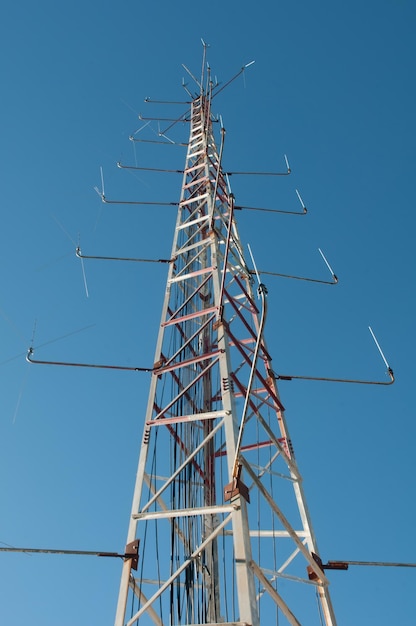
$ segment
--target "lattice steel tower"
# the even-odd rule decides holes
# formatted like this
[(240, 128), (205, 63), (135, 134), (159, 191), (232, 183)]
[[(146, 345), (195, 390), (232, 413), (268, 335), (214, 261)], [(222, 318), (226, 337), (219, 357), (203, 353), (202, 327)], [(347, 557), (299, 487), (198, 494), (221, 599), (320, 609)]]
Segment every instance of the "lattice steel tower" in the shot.
[(139, 554), (124, 561), (115, 626), (152, 625), (231, 624), (235, 625), (336, 624), (326, 578), (319, 554), (287, 425), (265, 339), (266, 291), (246, 262), (234, 214), (234, 198), (221, 165), (224, 129), (216, 142), (213, 129), (212, 100), (220, 88), (213, 85), (204, 59), (201, 79), (196, 81), (199, 90), (190, 103), (190, 132), (175, 230), (149, 393), (129, 527), (126, 552)]

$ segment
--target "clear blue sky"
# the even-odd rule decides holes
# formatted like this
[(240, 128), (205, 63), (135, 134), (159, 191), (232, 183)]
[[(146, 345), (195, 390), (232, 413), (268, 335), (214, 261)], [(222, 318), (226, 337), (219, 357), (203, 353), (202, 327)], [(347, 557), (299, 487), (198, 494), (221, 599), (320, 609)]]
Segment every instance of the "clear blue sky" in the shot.
[[(366, 327), (371, 324), (396, 375), (396, 384), (388, 388), (283, 381), (280, 386), (322, 558), (416, 562), (414, 482), (416, 425), (413, 392), (415, 344), (415, 111), (416, 7), (410, 0), (291, 2), (211, 2), (193, 11), (190, 2), (61, 2), (25, 0), (3, 6), (0, 28), (1, 98), (0, 102), (1, 240), (0, 354), (1, 423), (1, 545), (123, 551), (148, 387), (147, 375), (28, 365), (24, 359), (36, 323), (34, 343), (38, 359), (151, 366), (165, 282), (164, 266), (85, 262), (89, 299), (74, 246), (80, 241), (85, 254), (158, 258), (170, 255), (175, 209), (103, 205), (94, 190), (103, 167), (107, 198), (177, 201), (180, 191), (180, 176), (133, 175), (115, 168), (116, 161), (180, 169), (185, 155), (180, 148), (134, 149), (127, 138), (141, 126), (137, 114), (171, 114), (142, 103), (145, 97), (183, 100), (181, 63), (200, 72), (201, 37), (210, 44), (209, 63), (219, 80), (226, 81), (251, 59), (257, 62), (214, 102), (227, 130), (224, 163), (227, 170), (284, 169), (283, 153), (289, 157), (294, 175), (284, 180), (231, 179), (238, 204), (279, 208), (296, 207), (295, 187), (300, 191), (310, 213), (302, 218), (245, 212), (238, 215), (241, 238), (251, 245), (260, 269), (327, 278), (317, 247), (322, 247), (341, 282), (335, 288), (270, 278), (267, 339), (276, 372), (385, 380), (385, 368)], [(0, 622), (9, 625), (99, 626), (112, 625), (120, 575), (120, 563), (92, 558), (0, 554)], [(354, 568), (330, 574), (332, 595), (340, 626), (414, 625), (413, 598), (416, 570)]]

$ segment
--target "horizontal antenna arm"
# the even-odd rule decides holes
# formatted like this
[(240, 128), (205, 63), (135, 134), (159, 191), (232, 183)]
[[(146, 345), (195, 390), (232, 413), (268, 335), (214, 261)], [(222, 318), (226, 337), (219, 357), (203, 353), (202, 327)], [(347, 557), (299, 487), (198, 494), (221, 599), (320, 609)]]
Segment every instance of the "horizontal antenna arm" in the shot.
[(296, 211), (284, 210), (265, 208), (256, 207), (242, 206), (237, 206), (233, 207), (238, 210), (244, 210), (242, 209), (269, 212), (286, 214), (300, 215), (304, 215), (307, 213), (307, 209), (300, 194), (296, 188), (296, 193), (302, 208), (302, 211)]
[(148, 259), (136, 258), (118, 257), (100, 256), (86, 255), (82, 254), (80, 247), (76, 247), (76, 256), (81, 259), (109, 260), (114, 261), (124, 261), (137, 262), (160, 263), (173, 263), (175, 259)]
[(180, 105), (188, 105), (188, 106), (192, 103), (188, 101), (171, 101), (153, 100), (149, 97), (146, 97), (144, 100), (145, 103), (159, 104)]
[(178, 206), (179, 202), (166, 202), (144, 201), (137, 201), (115, 200), (111, 200), (107, 199), (105, 195), (96, 188), (95, 188), (103, 203), (110, 204), (136, 205), (159, 206)]
[(79, 363), (67, 362), (47, 361), (35, 360), (33, 357), (34, 352), (33, 348), (29, 348), (26, 358), (28, 362), (36, 364), (52, 365), (61, 366), (80, 367), (91, 368), (106, 369), (126, 371), (150, 372), (154, 371), (154, 368), (133, 367), (97, 364)]
[(381, 381), (374, 381), (354, 379), (329, 378), (327, 377), (317, 377), (297, 375), (291, 375), (277, 374), (273, 372), (270, 372), (273, 377), (277, 380), (287, 381), (296, 380), (322, 381), (326, 382), (349, 383), (371, 385), (380, 385), (384, 386), (393, 384), (395, 380), (393, 371), (390, 367), (387, 372), (390, 380), (385, 382)]
[(137, 170), (142, 171), (162, 172), (173, 173), (183, 174), (184, 170), (167, 169), (161, 168), (141, 167), (128, 165), (124, 165), (120, 162), (117, 162), (117, 167), (121, 169)]
[(50, 549), (28, 548), (4, 547), (0, 547), (0, 552), (8, 552), (36, 554), (53, 554), (66, 555), (89, 556), (93, 556), (128, 559), (129, 558), (137, 558), (137, 552), (125, 553), (120, 553), (104, 551), (69, 550), (65, 549)]
[[(258, 270), (259, 274), (263, 274), (280, 277), (293, 279), (298, 280), (323, 284), (334, 285), (338, 283), (338, 278), (333, 274), (333, 281), (327, 281), (319, 279), (315, 279), (307, 277), (304, 277), (273, 272), (268, 271)], [(249, 273), (253, 275), (256, 273), (255, 270), (249, 270)]]
[(293, 375), (286, 375), (276, 374), (271, 371), (270, 374), (280, 380), (292, 380), (296, 379), (301, 380), (307, 380), (331, 382), (363, 384), (370, 385), (381, 385), (385, 386), (393, 384), (395, 380), (394, 374), (392, 369), (389, 365), (371, 327), (369, 327), (370, 332), (374, 341), (387, 368), (387, 373), (390, 379), (389, 381), (373, 381), (353, 379), (346, 379), (322, 377), (317, 377)]
[(171, 122), (175, 122), (173, 123), (182, 122), (188, 122), (192, 121), (190, 119), (185, 117), (186, 116), (182, 116), (179, 118), (170, 118), (150, 117), (145, 117), (140, 114), (139, 114), (138, 118), (142, 121), (152, 121)]
[(165, 141), (155, 140), (143, 139), (135, 138), (134, 136), (130, 136), (129, 139), (130, 141), (140, 143), (150, 143), (154, 144), (171, 145), (179, 146), (183, 147), (187, 147), (188, 145), (187, 143), (183, 143), (170, 141)]
[(236, 205), (234, 210), (244, 210), (259, 211), (275, 213), (295, 215), (305, 215), (307, 212), (306, 206), (305, 208), (304, 206), (302, 211), (298, 211), (282, 210), (266, 208), (258, 207), (252, 207), (248, 206)]
[[(264, 274), (274, 276), (299, 280), (318, 283), (323, 284), (334, 285), (338, 283), (338, 278), (335, 274), (328, 262), (321, 249), (319, 248), (319, 252), (332, 276), (332, 281), (327, 281), (319, 279), (315, 279), (311, 278), (292, 275), (288, 275), (280, 273), (267, 271), (257, 271), (261, 274)], [(249, 274), (256, 274), (256, 270), (249, 270)]]
[(219, 93), (225, 89), (241, 75), (246, 69), (247, 68), (255, 63), (255, 61), (251, 61), (243, 66), (231, 79), (222, 86), (215, 91), (215, 94), (213, 90), (213, 98), (219, 94)]
[(414, 568), (416, 567), (416, 563), (398, 562), (393, 562), (371, 561), (362, 561), (340, 560), (335, 561), (331, 560), (327, 562), (329, 565), (340, 564), (344, 564), (348, 566), (350, 565), (355, 566), (368, 566), (391, 567), (403, 567)]

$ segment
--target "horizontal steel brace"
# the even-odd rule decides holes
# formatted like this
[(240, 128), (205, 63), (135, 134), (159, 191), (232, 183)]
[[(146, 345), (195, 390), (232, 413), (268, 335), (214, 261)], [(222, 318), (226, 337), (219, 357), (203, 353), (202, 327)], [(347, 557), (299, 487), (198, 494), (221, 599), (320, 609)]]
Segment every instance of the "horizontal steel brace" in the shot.
[[(188, 320), (193, 319), (204, 316), (210, 313), (214, 312), (218, 310), (218, 306), (213, 306), (193, 312), (184, 316), (172, 318), (165, 322), (161, 324), (162, 327), (166, 327), (172, 325), (176, 325)], [(159, 369), (163, 370), (163, 367)]]
[[(178, 370), (184, 367), (188, 367), (202, 361), (206, 361), (217, 356), (222, 353), (224, 353), (223, 349), (217, 350), (211, 352), (207, 352), (201, 355), (196, 356), (192, 358), (162, 366), (157, 368), (153, 370), (154, 375), (159, 376), (162, 374), (172, 371)], [(191, 317), (195, 317), (194, 313)]]
[[(288, 531), (282, 530), (250, 530), (249, 533), (250, 537), (263, 538), (292, 538)], [(303, 531), (294, 531), (299, 538), (304, 537), (304, 538), (309, 537), (309, 534), (302, 530)], [(232, 531), (224, 531), (224, 535), (233, 535)]]
[(188, 159), (191, 159), (204, 153), (204, 150), (200, 150), (188, 155)]
[(180, 207), (182, 207), (197, 201), (205, 199), (208, 197), (208, 193), (206, 191), (205, 193), (197, 195), (198, 196), (188, 198), (187, 200), (181, 200), (179, 204)]
[[(246, 622), (230, 622), (212, 623), (210, 622), (209, 626), (251, 626)], [(200, 622), (199, 624), (196, 623), (194, 624), (187, 625), (190, 626), (200, 626)], [(173, 625), (176, 626), (181, 626), (179, 625)]]
[(208, 180), (207, 176), (203, 176), (200, 178), (196, 179), (192, 179), (189, 183), (185, 184), (183, 188), (186, 189), (188, 189), (193, 186), (198, 185), (205, 182), (206, 184), (208, 181)]
[(184, 172), (187, 175), (198, 169), (205, 170), (205, 164), (206, 163), (202, 162), (185, 169)]
[(200, 247), (203, 249), (204, 247), (208, 248), (211, 244), (210, 240), (201, 240), (196, 242), (196, 243), (185, 246), (177, 249), (175, 258), (179, 257), (183, 254), (190, 251), (191, 250)]
[[(210, 216), (206, 215), (199, 218), (192, 220), (184, 222), (179, 226), (177, 228), (178, 230), (182, 230), (189, 227), (190, 226), (203, 221), (208, 221)], [(186, 203), (188, 204), (195, 201), (197, 199), (193, 199)]]
[(217, 505), (219, 506), (205, 507), (196, 507), (192, 508), (171, 510), (156, 512), (132, 514), (132, 519), (140, 520), (141, 519), (167, 519), (179, 517), (189, 517), (199, 515), (215, 515), (219, 513), (229, 513), (239, 509), (238, 505)]
[(206, 268), (185, 274), (186, 275), (181, 275), (171, 279), (167, 282), (171, 283), (175, 283), (180, 282), (186, 280), (195, 276), (203, 275), (211, 272), (216, 269), (216, 266), (211, 266)]
[(150, 427), (157, 426), (165, 426), (169, 424), (180, 422), (197, 421), (220, 418), (225, 416), (225, 411), (213, 411), (209, 412), (178, 416), (170, 418), (165, 418), (157, 420), (150, 420), (146, 422), (146, 425)]

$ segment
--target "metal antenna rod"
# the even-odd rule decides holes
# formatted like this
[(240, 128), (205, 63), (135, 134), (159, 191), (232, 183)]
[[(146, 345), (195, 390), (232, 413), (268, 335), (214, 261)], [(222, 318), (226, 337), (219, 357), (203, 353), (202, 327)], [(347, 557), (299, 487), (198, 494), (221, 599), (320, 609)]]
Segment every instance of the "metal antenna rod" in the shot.
[(154, 140), (144, 139), (135, 138), (135, 137), (130, 135), (129, 140), (136, 143), (147, 143), (154, 144), (169, 145), (173, 145), (183, 147), (187, 147), (188, 144), (186, 143), (167, 141)]
[(101, 185), (101, 192), (97, 186), (94, 186), (94, 189), (101, 198), (105, 198), (104, 187), (103, 169), (101, 165), (100, 167), (100, 171)]
[(332, 268), (326, 258), (324, 254), (320, 248), (318, 248), (318, 250), (322, 257), (325, 263), (333, 277), (335, 282), (338, 282), (338, 280)]
[(88, 556), (93, 556), (115, 558), (137, 558), (137, 552), (127, 553), (120, 553), (105, 551), (70, 550), (66, 549), (49, 549), (27, 548), (5, 547), (0, 547), (0, 552), (28, 553), (31, 554), (48, 554), (65, 555)]
[(203, 54), (201, 72), (201, 79), (200, 83), (201, 91), (201, 96), (203, 93), (204, 75), (205, 71), (206, 55), (207, 48), (209, 47), (201, 37), (201, 41), (203, 46)]
[(134, 205), (155, 206), (178, 206), (179, 202), (165, 202), (143, 201), (137, 201), (115, 200), (109, 200), (99, 191), (97, 187), (94, 187), (95, 190), (100, 197), (103, 203), (110, 204)]
[[(161, 168), (143, 167), (129, 165), (125, 165), (118, 161), (116, 166), (121, 169), (127, 169), (145, 171), (172, 173), (183, 174), (184, 170)], [(250, 176), (248, 175), (265, 176), (286, 176), (290, 174), (290, 169), (286, 172), (271, 172), (249, 171), (228, 171), (223, 173), (228, 176), (239, 175)], [(222, 125), (222, 121), (220, 120), (220, 121)]]
[[(83, 278), (83, 282), (86, 294), (86, 297), (89, 298), (89, 292), (88, 288), (86, 275), (83, 258), (81, 254), (79, 256), (81, 263), (82, 272)], [(79, 250), (80, 252), (80, 236), (78, 236), (78, 247), (76, 248), (77, 252)], [(33, 346), (33, 341), (32, 344)]]
[(188, 95), (190, 96), (191, 100), (193, 100), (194, 96), (187, 87), (187, 84), (183, 78), (182, 80), (182, 86)]
[(306, 211), (306, 207), (300, 194), (297, 188), (296, 190), (295, 190), (300, 202), (302, 207), (304, 211), (305, 213)]
[(187, 122), (191, 121), (189, 119), (185, 117), (186, 113), (178, 118), (173, 118), (151, 117), (145, 117), (141, 114), (139, 114), (138, 117), (141, 121), (145, 121), (172, 122), (176, 123), (179, 122)]
[(239, 206), (235, 206), (235, 209), (240, 210), (249, 210), (276, 213), (295, 215), (303, 215), (307, 214), (307, 209), (297, 189), (296, 193), (302, 206), (303, 211), (295, 211), (275, 209), (256, 207), (247, 206), (243, 205)]
[(384, 362), (388, 370), (391, 371), (391, 369), (386, 359), (373, 331), (371, 327), (370, 326), (368, 327), (375, 343)]
[(150, 125), (150, 121), (148, 121), (135, 131), (134, 132), (129, 138), (129, 140), (133, 140), (133, 135), (135, 135), (139, 133), (143, 130)]
[(172, 101), (158, 100), (154, 100), (149, 97), (144, 98), (144, 103), (157, 104), (180, 105), (185, 105), (189, 106), (191, 102), (187, 101)]
[(283, 380), (291, 380), (295, 379), (302, 380), (321, 381), (330, 382), (349, 383), (371, 385), (390, 385), (394, 383), (395, 379), (393, 371), (389, 365), (373, 332), (370, 326), (369, 329), (379, 351), (387, 368), (387, 373), (391, 381), (381, 382), (383, 381), (374, 381), (354, 379), (346, 379), (323, 377), (280, 375), (272, 372), (272, 374), (276, 379)]
[(79, 363), (69, 362), (51, 361), (37, 360), (33, 359), (34, 350), (31, 346), (28, 351), (26, 356), (26, 360), (30, 363), (36, 364), (51, 365), (61, 366), (78, 367), (115, 370), (128, 371), (150, 372), (154, 371), (154, 368), (135, 367), (127, 366), (121, 366), (98, 364)]
[[(329, 281), (300, 276), (294, 275), (289, 275), (281, 273), (261, 270), (258, 273), (257, 268), (248, 271), (252, 274), (257, 273), (264, 274), (279, 277), (288, 278), (298, 280), (323, 284), (334, 285), (338, 283), (338, 278), (332, 270), (325, 258), (321, 250), (319, 249), (320, 252), (325, 261), (327, 266), (332, 274), (333, 280)], [(252, 258), (253, 262), (255, 260)]]
[(224, 146), (226, 132), (225, 129), (222, 124), (222, 117), (221, 120), (221, 140), (219, 153), (218, 160), (219, 163), (216, 175), (215, 182), (214, 190), (213, 194), (214, 202), (217, 197), (218, 185), (219, 181), (219, 177), (221, 170), (221, 165)]
[(120, 169), (124, 169), (144, 171), (171, 173), (175, 173), (182, 174), (184, 173), (184, 170), (171, 169), (160, 168), (142, 167), (137, 166), (123, 165), (119, 160), (117, 163), (117, 167)]
[(369, 561), (360, 561), (342, 560), (338, 560), (334, 561), (330, 560), (329, 559), (328, 564), (338, 563), (342, 563), (347, 565), (360, 566), (368, 566), (391, 567), (401, 567), (416, 568), (416, 563), (397, 562)]
[(202, 90), (202, 86), (201, 84), (187, 67), (186, 65), (182, 63), (182, 66), (189, 75), (195, 82), (199, 88), (201, 90)]
[[(281, 273), (267, 271), (263, 270), (259, 270), (260, 275), (261, 274), (279, 277), (310, 282), (328, 285), (334, 285), (338, 284), (338, 278), (331, 281), (324, 280), (301, 276), (293, 275), (289, 275)], [(254, 270), (250, 270), (250, 273), (254, 274), (255, 272)]]
[(255, 61), (253, 60), (242, 67), (239, 72), (234, 75), (231, 79), (215, 92), (212, 97), (215, 97), (222, 91), (226, 88), (235, 80), (245, 71), (245, 69), (249, 67), (255, 63)]
[(252, 262), (254, 267), (254, 271), (256, 275), (259, 284), (260, 286), (261, 282), (259, 274), (254, 258), (251, 248), (249, 244), (247, 244), (247, 245)]
[(134, 262), (157, 263), (173, 263), (175, 259), (145, 259), (141, 258), (119, 257), (100, 256), (92, 255), (86, 255), (82, 254), (80, 247), (76, 247), (76, 256), (82, 260), (83, 259), (107, 260), (114, 261), (127, 261)]
[[(239, 456), (247, 413), (251, 395), (255, 372), (256, 372), (258, 356), (259, 354), (263, 339), (263, 334), (267, 312), (267, 303), (266, 299), (267, 293), (267, 289), (264, 284), (261, 283), (257, 270), (256, 273), (259, 284), (258, 289), (258, 296), (261, 300), (262, 304), (262, 309), (260, 322), (257, 334), (257, 338), (252, 361), (250, 373), (245, 395), (245, 400), (241, 418), (236, 448), (235, 457), (233, 468), (233, 478), (237, 478), (240, 470)], [(249, 248), (250, 254), (254, 267), (256, 267), (253, 255), (250, 246)]]
[(388, 374), (390, 378), (390, 381), (382, 382), (384, 381), (375, 381), (355, 379), (334, 378), (324, 377), (307, 376), (299, 375), (292, 375), (276, 374), (272, 372), (273, 377), (277, 380), (287, 381), (296, 380), (302, 380), (323, 382), (346, 383), (354, 384), (387, 386), (393, 384), (395, 380), (393, 372), (390, 368)]
[(304, 210), (302, 212), (298, 211), (283, 210), (266, 208), (260, 207), (254, 207), (242, 205), (236, 205), (235, 208), (237, 210), (246, 210), (266, 212), (273, 213), (293, 215), (297, 215), (301, 216), (307, 213), (306, 207), (303, 207)]

